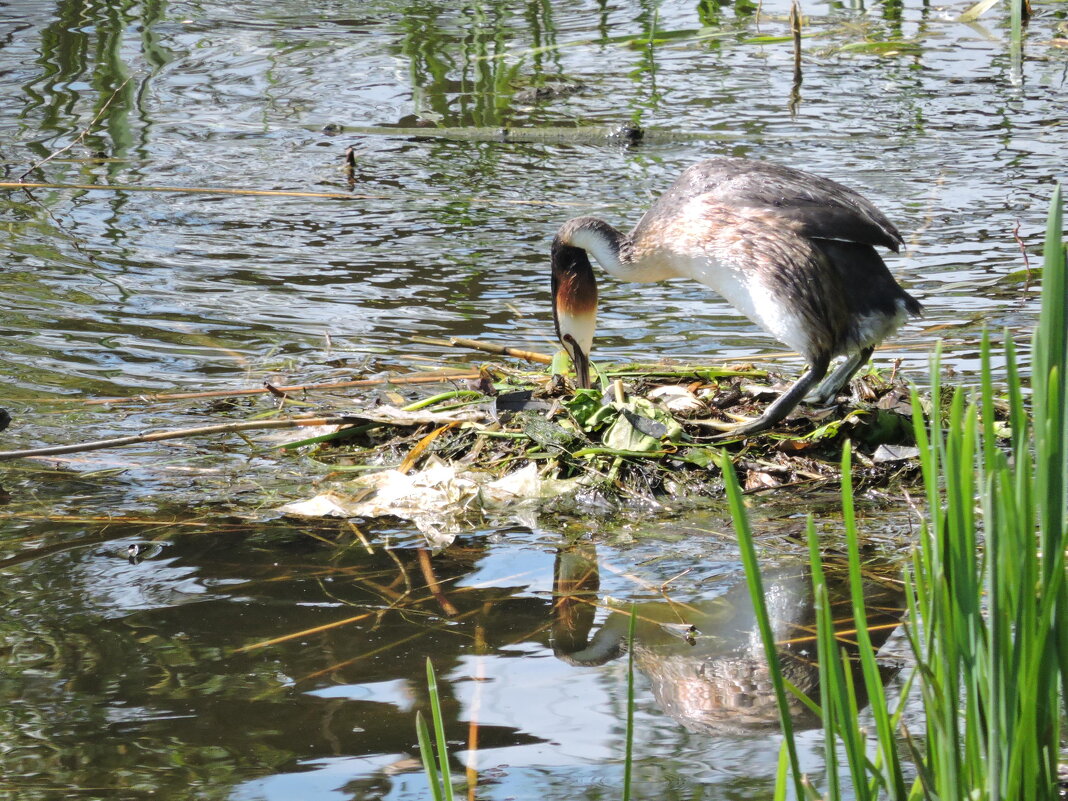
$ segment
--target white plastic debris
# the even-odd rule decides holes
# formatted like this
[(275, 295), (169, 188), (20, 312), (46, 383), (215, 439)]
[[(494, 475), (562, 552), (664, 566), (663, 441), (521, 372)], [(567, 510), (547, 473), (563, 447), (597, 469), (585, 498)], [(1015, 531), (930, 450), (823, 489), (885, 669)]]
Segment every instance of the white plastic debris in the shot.
[(676, 385), (665, 385), (654, 388), (647, 393), (647, 398), (655, 401), (672, 413), (686, 415), (699, 413), (705, 411), (707, 407), (696, 395), (684, 387)]
[(372, 518), (390, 516), (412, 521), (434, 545), (445, 545), (463, 526), (463, 516), (473, 512), (512, 511), (512, 507), (545, 498), (554, 497), (579, 487), (579, 479), (544, 479), (539, 474), (534, 462), (495, 481), (490, 474), (457, 469), (434, 458), (423, 470), (407, 473), (388, 469), (347, 483), (344, 492), (335, 489), (306, 500), (285, 504), (280, 510), (283, 514), (302, 517)]

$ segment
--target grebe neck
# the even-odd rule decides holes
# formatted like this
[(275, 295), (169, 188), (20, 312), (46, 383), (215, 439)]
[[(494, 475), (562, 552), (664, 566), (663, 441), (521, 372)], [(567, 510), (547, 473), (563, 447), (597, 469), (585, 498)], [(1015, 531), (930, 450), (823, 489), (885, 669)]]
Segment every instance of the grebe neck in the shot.
[(630, 242), (628, 237), (604, 221), (593, 217), (579, 217), (568, 221), (561, 227), (558, 237), (564, 244), (584, 250), (595, 258), (606, 271), (616, 277), (626, 279), (631, 258)]

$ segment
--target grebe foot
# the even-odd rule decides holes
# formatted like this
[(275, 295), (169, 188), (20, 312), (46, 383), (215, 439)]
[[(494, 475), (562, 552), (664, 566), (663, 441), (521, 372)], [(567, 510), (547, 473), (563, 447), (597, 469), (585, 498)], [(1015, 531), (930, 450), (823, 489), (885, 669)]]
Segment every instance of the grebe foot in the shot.
[(822, 355), (813, 359), (807, 371), (784, 393), (767, 407), (760, 417), (748, 420), (717, 435), (715, 439), (735, 438), (763, 432), (771, 428), (786, 417), (806, 395), (809, 391), (826, 373), (830, 356)]
[(714, 435), (713, 440), (735, 439), (763, 432), (771, 428), (780, 421), (778, 419), (766, 420), (767, 414), (757, 418), (736, 418), (748, 421), (741, 424), (732, 425), (727, 423), (719, 424), (712, 424), (713, 427), (719, 429), (721, 433)]

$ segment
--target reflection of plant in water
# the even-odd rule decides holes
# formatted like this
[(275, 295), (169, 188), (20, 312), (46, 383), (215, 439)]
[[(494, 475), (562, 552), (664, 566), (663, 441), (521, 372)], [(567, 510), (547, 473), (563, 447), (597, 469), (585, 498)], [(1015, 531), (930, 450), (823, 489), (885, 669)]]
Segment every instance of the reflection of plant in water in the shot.
[[(591, 45), (591, 40), (558, 42), (551, 4), (529, 2), (519, 16), (503, 3), (473, 3), (445, 15), (439, 7), (407, 8), (400, 23), (405, 35), (400, 50), (409, 63), (415, 111), (423, 117), (448, 126), (465, 125), (486, 126), (507, 124), (521, 105), (556, 101), (583, 89), (582, 83), (569, 76), (560, 61), (562, 49)], [(656, 83), (656, 53), (661, 42), (702, 38), (702, 32), (690, 30), (659, 30), (657, 10), (644, 7), (635, 20), (642, 30), (641, 35), (613, 35), (607, 26), (601, 25), (601, 37), (595, 42), (638, 51), (639, 55), (630, 74), (636, 90), (616, 102), (618, 108), (630, 107), (631, 124), (639, 124), (644, 110), (659, 108), (663, 97)], [(753, 13), (741, 1), (736, 5), (740, 17)], [(516, 47), (515, 42), (530, 38), (526, 47)]]
[[(509, 63), (503, 56), (509, 43), (527, 35), (532, 36), (537, 49), (556, 41), (550, 6), (541, 4), (528, 4), (524, 19), (512, 14), (502, 2), (469, 4), (447, 11), (432, 4), (407, 8), (400, 22), (404, 34), (399, 52), (408, 60), (415, 111), (424, 117), (446, 125), (498, 125), (506, 120), (523, 60)], [(530, 60), (536, 75), (542, 70), (541, 57)]]
[[(101, 114), (107, 137), (90, 132), (85, 139), (88, 150), (122, 158), (135, 144), (130, 115), (144, 96), (143, 88), (129, 79), (134, 73), (123, 54), (127, 31), (135, 24), (141, 33), (141, 54), (155, 71), (173, 59), (173, 54), (161, 44), (154, 28), (163, 20), (166, 6), (158, 3), (138, 3), (133, 0), (86, 2), (79, 0), (59, 0), (53, 23), (42, 30), (39, 60), (41, 74), (23, 86), (28, 101), (19, 114), (23, 120), (39, 114), (43, 117), (35, 126), (50, 133), (71, 134), (87, 125), (97, 114)], [(74, 112), (86, 91), (81, 88), (87, 81), (92, 89), (92, 111), (79, 117)], [(46, 157), (52, 153), (41, 140), (30, 144), (37, 156)]]

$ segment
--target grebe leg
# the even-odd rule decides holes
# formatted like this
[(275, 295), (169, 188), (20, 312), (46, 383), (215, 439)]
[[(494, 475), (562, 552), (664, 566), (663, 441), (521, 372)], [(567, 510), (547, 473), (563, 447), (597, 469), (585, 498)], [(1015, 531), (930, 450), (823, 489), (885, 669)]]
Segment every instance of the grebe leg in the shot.
[(849, 382), (853, 376), (870, 358), (873, 352), (874, 347), (866, 347), (849, 357), (832, 372), (816, 389), (809, 400), (816, 405), (826, 405), (834, 401), (836, 396)]

